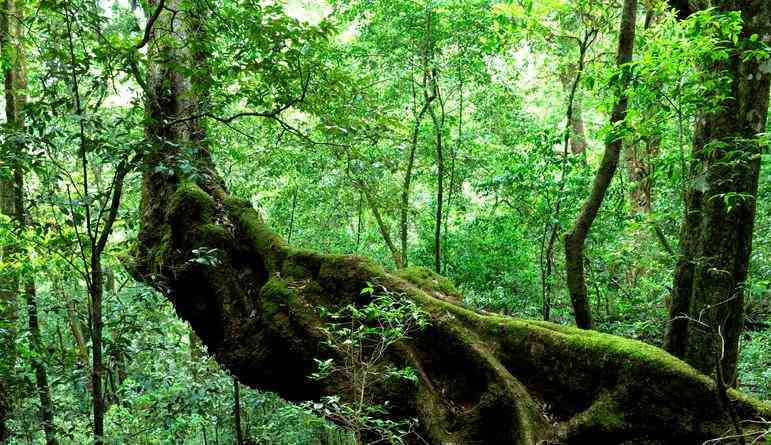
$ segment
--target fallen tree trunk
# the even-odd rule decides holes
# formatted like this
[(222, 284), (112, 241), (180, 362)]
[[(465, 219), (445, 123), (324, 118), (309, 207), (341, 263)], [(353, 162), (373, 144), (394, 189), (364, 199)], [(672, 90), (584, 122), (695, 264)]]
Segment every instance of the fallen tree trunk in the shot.
[[(665, 352), (644, 343), (545, 322), (529, 321), (478, 312), (463, 306), (441, 277), (430, 273), (393, 275), (364, 257), (327, 255), (293, 248), (267, 226), (249, 202), (229, 195), (208, 153), (192, 84), (176, 68), (160, 64), (151, 68), (147, 81), (147, 136), (155, 148), (146, 157), (142, 207), (142, 226), (134, 255), (133, 275), (164, 293), (218, 361), (246, 385), (272, 391), (289, 400), (317, 400), (326, 395), (336, 395), (346, 402), (360, 397), (347, 379), (312, 380), (308, 377), (317, 370), (315, 359), (336, 358), (334, 349), (325, 346), (327, 320), (322, 313), (351, 305), (360, 307), (367, 303), (360, 290), (375, 282), (401, 298), (413, 301), (425, 315), (429, 326), (396, 343), (384, 357), (385, 365), (414, 368), (419, 381), (387, 380), (373, 387), (367, 396), (374, 404), (389, 401), (392, 408), (385, 418), (418, 418), (420, 439), (412, 436), (409, 443), (449, 444), (626, 443), (696, 443), (732, 432), (732, 423), (712, 380)], [(771, 417), (771, 407), (732, 390), (727, 395), (737, 418), (752, 420)], [(199, 55), (173, 54), (190, 48), (154, 37), (152, 60), (206, 60)], [(200, 14), (174, 25), (178, 36), (185, 36), (187, 30), (201, 31)], [(177, 166), (182, 158), (197, 166), (195, 180), (185, 177)], [(164, 12), (158, 23), (183, 17)]]
[[(290, 400), (313, 400), (333, 393), (351, 401), (355, 396), (344, 381), (311, 381), (308, 376), (315, 371), (314, 358), (327, 358), (334, 353), (323, 348), (325, 321), (317, 308), (333, 309), (349, 304), (364, 304), (359, 291), (374, 281), (415, 301), (429, 317), (429, 327), (395, 347), (388, 359), (396, 366), (411, 365), (421, 378), (417, 388), (408, 382), (384, 385), (371, 397), (377, 401), (390, 400), (395, 417), (418, 417), (424, 438), (433, 444), (534, 444), (541, 440), (563, 443), (619, 443), (631, 440), (656, 440), (666, 443), (696, 443), (725, 434), (732, 425), (716, 394), (714, 382), (658, 348), (636, 341), (558, 325), (479, 313), (452, 302), (452, 297), (430, 287), (422, 287), (391, 274), (362, 257), (326, 255), (293, 249), (270, 230), (249, 203), (222, 193), (212, 194), (193, 182), (180, 182), (169, 196), (144, 196), (149, 202), (166, 201), (163, 225), (144, 228), (162, 236), (157, 244), (140, 246), (136, 274), (169, 296), (180, 316), (189, 321), (216, 359), (244, 384), (273, 391)], [(734, 392), (728, 393), (741, 420), (771, 415), (771, 407)], [(217, 261), (194, 261), (202, 250), (214, 251)]]

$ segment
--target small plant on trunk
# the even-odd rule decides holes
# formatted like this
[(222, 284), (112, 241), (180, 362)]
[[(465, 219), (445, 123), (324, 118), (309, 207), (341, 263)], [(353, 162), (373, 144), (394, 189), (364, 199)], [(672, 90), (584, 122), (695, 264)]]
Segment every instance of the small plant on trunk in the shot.
[(322, 309), (322, 316), (329, 321), (323, 332), (327, 338), (324, 344), (333, 351), (336, 358), (316, 359), (318, 370), (310, 377), (316, 381), (334, 377), (348, 380), (355, 395), (352, 401), (344, 402), (339, 396), (327, 396), (318, 401), (305, 404), (313, 411), (338, 423), (353, 433), (359, 443), (374, 444), (384, 443), (403, 444), (405, 437), (415, 433), (416, 419), (388, 419), (389, 403), (374, 403), (370, 396), (372, 389), (392, 379), (409, 381), (417, 386), (418, 378), (412, 367), (399, 368), (387, 365), (384, 358), (391, 347), (428, 326), (427, 318), (415, 303), (381, 286), (370, 283), (361, 292), (362, 297), (371, 301), (360, 307), (350, 304), (335, 312)]

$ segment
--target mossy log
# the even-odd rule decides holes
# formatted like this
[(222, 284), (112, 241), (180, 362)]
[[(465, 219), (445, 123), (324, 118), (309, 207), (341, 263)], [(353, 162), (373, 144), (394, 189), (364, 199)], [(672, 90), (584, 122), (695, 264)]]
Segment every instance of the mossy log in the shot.
[[(294, 249), (267, 227), (249, 202), (228, 196), (219, 185), (166, 181), (158, 176), (145, 181), (142, 233), (135, 254), (135, 275), (167, 295), (182, 318), (187, 319), (218, 362), (246, 385), (275, 392), (290, 400), (314, 400), (331, 393), (352, 401), (354, 394), (349, 382), (332, 379), (315, 381), (308, 378), (315, 370), (314, 358), (330, 357), (334, 352), (324, 347), (323, 319), (318, 308), (336, 309), (348, 304), (365, 304), (359, 291), (373, 281), (414, 301), (427, 315), (431, 325), (395, 346), (386, 359), (395, 366), (412, 366), (419, 377), (419, 384), (388, 382), (369, 394), (375, 402), (391, 401), (391, 417), (420, 419), (419, 433), (429, 444), (650, 443), (694, 444), (733, 432), (733, 427), (712, 380), (662, 350), (634, 340), (538, 321), (529, 321), (474, 311), (457, 302), (459, 296), (446, 279), (416, 269), (398, 276), (361, 257), (329, 255)], [(771, 419), (771, 406), (730, 390), (729, 401), (741, 420)]]

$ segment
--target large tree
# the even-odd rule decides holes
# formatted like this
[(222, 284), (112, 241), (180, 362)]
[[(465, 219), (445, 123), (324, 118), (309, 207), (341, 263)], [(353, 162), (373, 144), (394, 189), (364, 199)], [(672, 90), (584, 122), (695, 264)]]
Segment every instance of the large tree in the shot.
[[(685, 213), (680, 236), (680, 256), (676, 267), (670, 311), (672, 322), (667, 333), (666, 349), (708, 375), (716, 371), (716, 359), (722, 364), (716, 373), (730, 385), (735, 384), (740, 335), (744, 324), (744, 283), (747, 278), (752, 244), (761, 153), (764, 143), (758, 135), (766, 130), (771, 68), (767, 59), (752, 56), (749, 50), (756, 50), (771, 32), (771, 3), (767, 0), (720, 2), (717, 9), (720, 13), (741, 12), (742, 27), (729, 58), (715, 61), (705, 68), (728, 79), (727, 91), (712, 91), (713, 99), (725, 98), (718, 107), (699, 117), (695, 130), (689, 181), (685, 195)], [(699, 2), (674, 2), (680, 17), (684, 17), (706, 6)]]
[[(414, 368), (418, 381), (388, 380), (372, 386), (366, 397), (374, 403), (390, 401), (391, 411), (383, 417), (419, 419), (420, 440), (412, 436), (411, 443), (470, 444), (603, 443), (642, 441), (661, 443), (694, 443), (724, 434), (733, 425), (713, 381), (661, 350), (639, 342), (544, 322), (527, 321), (473, 311), (436, 286), (437, 276), (395, 275), (361, 257), (328, 255), (294, 249), (268, 227), (250, 203), (229, 194), (211, 158), (203, 119), (208, 85), (206, 11), (189, 12), (190, 4), (169, 0), (150, 35), (146, 109), (146, 135), (153, 148), (145, 158), (142, 204), (142, 226), (134, 256), (134, 274), (166, 295), (220, 363), (247, 385), (271, 390), (290, 400), (316, 400), (325, 395), (336, 395), (346, 402), (360, 399), (348, 378), (309, 379), (317, 368), (314, 359), (337, 359), (338, 351), (328, 346), (326, 314), (348, 306), (361, 307), (371, 300), (360, 293), (373, 282), (417, 306), (429, 324), (396, 343), (384, 354), (384, 365)], [(727, 395), (731, 410), (742, 420), (771, 415), (771, 408), (730, 390)], [(191, 61), (187, 67), (179, 67), (182, 60)]]

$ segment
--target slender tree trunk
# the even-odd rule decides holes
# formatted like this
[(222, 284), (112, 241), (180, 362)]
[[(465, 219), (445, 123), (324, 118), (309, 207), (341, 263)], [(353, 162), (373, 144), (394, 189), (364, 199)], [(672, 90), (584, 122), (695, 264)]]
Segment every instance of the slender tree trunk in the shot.
[[(424, 95), (424, 102), (416, 116), (411, 138), (401, 195), (400, 222), (400, 234), (402, 262), (403, 267), (407, 267), (408, 263), (408, 240), (409, 218), (410, 200), (411, 184), (414, 166), (417, 147), (419, 139), (421, 125), (426, 113), (435, 97), (428, 95)], [(425, 90), (425, 85), (427, 81), (427, 67), (424, 66), (423, 84)], [(424, 61), (424, 64), (428, 63)]]
[(294, 229), (294, 225), (295, 213), (297, 201), (297, 187), (293, 188), (292, 200), (292, 204), (290, 217), (288, 233), (287, 238), (287, 242), (291, 243), (291, 241)]
[(376, 220), (380, 233), (393, 259), (396, 268), (400, 269), (404, 267), (403, 256), (393, 242), (390, 235), (390, 229), (382, 217), (378, 205), (367, 186), (367, 185), (362, 182), (357, 182), (357, 186), (362, 192)]
[[(0, 444), (8, 439), (10, 434), (7, 424), (13, 404), (13, 396), (15, 392), (15, 374), (14, 370), (17, 356), (16, 351), (17, 317), (17, 301), (19, 285), (18, 273), (8, 272), (0, 276)], [(15, 212), (15, 181), (0, 178), (0, 211), (7, 216), (13, 216)], [(3, 260), (9, 262), (15, 261), (19, 251), (19, 246), (15, 243), (10, 242), (1, 246)]]
[(360, 245), (362, 231), (363, 217), (363, 199), (364, 201), (363, 191), (360, 191), (359, 196), (357, 207), (356, 237), (354, 253), (358, 253)]
[(241, 423), (241, 412), (240, 389), (240, 385), (237, 379), (233, 378), (234, 404), (234, 424), (236, 435), (237, 441), (237, 445), (244, 445), (243, 433)]
[[(570, 152), (573, 154), (584, 154), (587, 144), (586, 139), (584, 123), (582, 115), (582, 105), (579, 97), (575, 97), (568, 123), (570, 130)], [(564, 68), (560, 76), (560, 80), (565, 90), (569, 95), (576, 77), (580, 76), (576, 64), (570, 64)]]
[(598, 32), (596, 29), (585, 30), (583, 37), (579, 43), (579, 53), (578, 66), (569, 91), (566, 110), (566, 123), (564, 128), (562, 162), (553, 220), (548, 220), (544, 225), (544, 234), (541, 245), (539, 264), (541, 271), (542, 293), (542, 316), (544, 320), (548, 321), (550, 317), (551, 303), (552, 275), (554, 260), (554, 250), (561, 226), (560, 220), (564, 189), (568, 172), (568, 162), (569, 144), (571, 140), (573, 116), (576, 96), (585, 65), (585, 58), (588, 50), (595, 40)]
[[(6, 272), (0, 278), (0, 443), (4, 443), (9, 437), (10, 432), (8, 429), (7, 424), (13, 404), (13, 396), (15, 392), (15, 374), (14, 370), (17, 356), (16, 351), (17, 317), (17, 303), (19, 284), (18, 274), (14, 272)], [(0, 178), (0, 209), (3, 215), (13, 217), (15, 213), (15, 181)], [(7, 262), (15, 261), (19, 251), (19, 246), (15, 243), (9, 242), (0, 247), (3, 260)]]
[(452, 199), (456, 191), (456, 159), (462, 147), (463, 131), (464, 95), (464, 81), (461, 66), (458, 67), (459, 93), (459, 106), (458, 117), (457, 140), (454, 148), (450, 146), (450, 174), (447, 198), (447, 203), (444, 218), (444, 231), (443, 235), (445, 248), (444, 253), (445, 257), (443, 263), (444, 269), (443, 273), (447, 273), (447, 239), (449, 231), (449, 221), (452, 205)]
[(91, 307), (91, 318), (92, 362), (91, 374), (93, 419), (94, 425), (94, 439), (97, 444), (103, 443), (104, 437), (104, 414), (105, 410), (103, 384), (103, 370), (102, 347), (103, 324), (102, 313), (103, 283), (103, 275), (100, 254), (93, 252), (91, 263), (91, 276), (89, 288)]
[[(408, 266), (408, 223), (410, 206), (409, 202), (410, 198), (411, 184), (417, 147), (419, 139), (421, 125), (425, 116), (432, 108), (432, 103), (436, 98), (435, 90), (428, 87), (432, 77), (433, 51), (433, 44), (431, 28), (432, 14), (430, 8), (426, 11), (426, 39), (421, 50), (422, 68), (422, 81), (423, 103), (416, 116), (411, 138), (410, 149), (408, 155), (401, 197), (400, 222), (400, 236), (403, 268)], [(413, 103), (416, 103), (417, 93), (413, 80), (412, 86)]]
[(551, 306), (552, 278), (554, 263), (554, 248), (558, 234), (557, 227), (557, 223), (553, 223), (550, 233), (548, 241), (544, 250), (542, 247), (542, 255), (541, 262), (543, 270), (541, 275), (542, 285), (542, 309), (541, 313), (543, 320), (550, 321)]
[(66, 291), (61, 288), (61, 284), (55, 282), (54, 287), (61, 300), (65, 302), (69, 326), (74, 339), (78, 358), (83, 369), (89, 369), (90, 365), (88, 350), (80, 320), (77, 313), (75, 303), (72, 298), (71, 298), (65, 294)]
[(433, 107), (429, 107), (430, 114), (434, 125), (436, 150), (437, 174), (436, 209), (434, 224), (434, 269), (436, 273), (441, 273), (442, 225), (442, 221), (444, 197), (444, 156), (443, 137), (445, 118), (444, 104), (439, 92), (435, 70), (432, 74), (433, 94), (437, 99), (440, 105), (440, 112), (438, 116)]
[(41, 336), (41, 332), (39, 324), (38, 309), (36, 297), (36, 288), (34, 280), (32, 276), (27, 278), (25, 286), (25, 294), (28, 313), (28, 324), (31, 337), (32, 349), (37, 352), (37, 357), (32, 359), (32, 366), (35, 372), (37, 390), (40, 403), (40, 413), (47, 445), (55, 445), (58, 443), (55, 436), (54, 429), (54, 423), (53, 406), (49, 384), (45, 364), (41, 357), (45, 354)]
[(582, 113), (582, 106), (580, 100), (576, 105), (570, 124), (572, 129), (571, 134), (572, 134), (571, 143), (571, 152), (574, 154), (584, 154), (587, 146), (584, 123)]
[[(720, 357), (723, 375), (728, 385), (736, 385), (736, 367), (739, 351), (739, 339), (744, 325), (744, 283), (747, 277), (751, 252), (760, 166), (760, 144), (756, 136), (765, 130), (768, 111), (769, 85), (768, 62), (743, 57), (741, 48), (736, 47), (729, 59), (717, 63), (707, 69), (731, 74), (731, 89), (720, 109), (700, 116), (695, 129), (689, 182), (685, 194), (685, 213), (680, 236), (680, 257), (676, 266), (670, 310), (671, 321), (665, 343), (667, 351), (684, 359), (704, 373), (713, 373), (716, 353)], [(771, 31), (771, 1), (757, 0), (747, 2), (729, 1), (718, 4), (719, 11), (740, 10), (745, 23), (740, 36), (740, 46), (754, 34), (766, 37)], [(679, 10), (680, 16), (685, 16), (693, 10), (687, 7)]]
[[(595, 177), (590, 195), (585, 202), (572, 230), (565, 236), (565, 246), (567, 282), (576, 319), (577, 326), (584, 329), (591, 329), (593, 325), (587, 294), (586, 279), (584, 269), (584, 251), (586, 239), (617, 169), (623, 137), (616, 128), (626, 117), (628, 99), (625, 92), (628, 81), (625, 74), (619, 77), (619, 97), (611, 115), (610, 124), (615, 127), (606, 141), (606, 148), (598, 171)], [(619, 69), (632, 60), (634, 41), (637, 0), (625, 0), (621, 20), (617, 57), (617, 65)]]
[[(642, 142), (642, 147), (637, 143), (630, 144), (627, 148), (626, 154), (627, 168), (630, 183), (632, 184), (632, 189), (630, 192), (630, 199), (631, 207), (634, 213), (650, 215), (652, 212), (652, 197), (654, 174), (654, 165), (653, 161), (658, 154), (662, 137), (658, 134), (645, 138)], [(648, 30), (652, 24), (655, 18), (655, 13), (653, 7), (647, 7), (644, 22), (644, 29)]]

